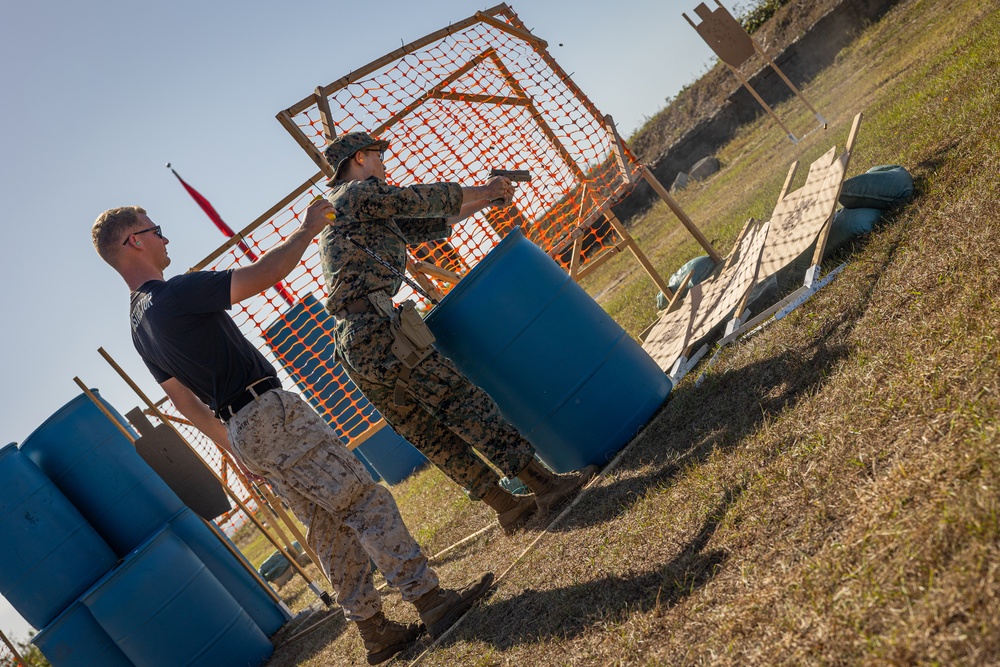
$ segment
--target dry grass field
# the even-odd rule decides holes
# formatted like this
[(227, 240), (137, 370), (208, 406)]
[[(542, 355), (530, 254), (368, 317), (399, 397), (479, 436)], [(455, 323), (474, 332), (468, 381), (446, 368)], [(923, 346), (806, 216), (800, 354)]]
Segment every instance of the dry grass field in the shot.
[[(493, 528), (434, 561), (444, 583), (458, 585), (486, 568), (502, 575), (493, 595), (437, 646), (426, 639), (390, 664), (469, 665), (996, 665), (1000, 658), (1000, 250), (1000, 2), (978, 0), (901, 0), (882, 20), (870, 26), (802, 91), (831, 123), (794, 147), (767, 118), (745, 128), (719, 155), (724, 170), (680, 195), (680, 202), (718, 248), (727, 252), (746, 217), (768, 218), (791, 161), (810, 162), (836, 143), (842, 150), (852, 116), (865, 112), (849, 176), (879, 164), (903, 164), (916, 177), (916, 199), (834, 257), (825, 270), (846, 261), (846, 269), (796, 313), (722, 352), (713, 366), (695, 369), (629, 447), (617, 467), (597, 480), (548, 533), (537, 524), (509, 539)], [(489, 512), (465, 499), (460, 489), (431, 468), (393, 489), (402, 513), (427, 552), (433, 554), (490, 524)], [(655, 287), (632, 260), (624, 255), (606, 264), (584, 286), (634, 336), (655, 318)], [(312, 633), (281, 646), (268, 667), (365, 664), (358, 633), (336, 613)], [(664, 275), (700, 252), (664, 206), (656, 206), (630, 228)], [(809, 130), (813, 118), (793, 100), (778, 109), (799, 136)], [(383, 597), (388, 615), (415, 621), (414, 609), (391, 591)], [(310, 603), (307, 592), (294, 598), (295, 608)]]

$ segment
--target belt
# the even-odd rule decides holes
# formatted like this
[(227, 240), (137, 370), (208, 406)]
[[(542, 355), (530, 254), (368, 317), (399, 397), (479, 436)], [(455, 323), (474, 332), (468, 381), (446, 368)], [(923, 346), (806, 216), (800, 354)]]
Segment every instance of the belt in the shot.
[(373, 307), (367, 296), (349, 303), (339, 310), (334, 313), (335, 318), (339, 320), (343, 320), (349, 315), (357, 314), (372, 309)]
[(227, 422), (239, 412), (244, 407), (268, 391), (281, 388), (281, 382), (275, 377), (266, 377), (252, 383), (228, 405), (218, 410), (217, 415), (223, 422)]

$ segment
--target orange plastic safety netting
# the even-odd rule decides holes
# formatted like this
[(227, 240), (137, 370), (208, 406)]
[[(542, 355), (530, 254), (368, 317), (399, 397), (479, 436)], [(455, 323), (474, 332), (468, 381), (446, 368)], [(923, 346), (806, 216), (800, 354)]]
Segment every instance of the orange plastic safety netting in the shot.
[[(391, 143), (385, 158), (388, 181), (401, 185), (420, 182), (451, 181), (469, 185), (484, 182), (491, 168), (531, 170), (532, 182), (519, 184), (513, 207), (487, 210), (457, 225), (450, 240), (415, 248), (415, 259), (429, 261), (462, 276), (512, 228), (520, 225), (526, 236), (568, 268), (572, 260), (574, 237), (581, 236), (577, 261), (580, 268), (620, 241), (611, 227), (603, 223), (601, 213), (630, 189), (630, 175), (638, 165), (632, 153), (617, 138), (605, 119), (547, 52), (545, 43), (527, 31), (515, 13), (502, 4), (487, 14), (482, 13), (409, 45), (322, 89), (323, 99), (312, 96), (282, 112), (286, 127), (315, 158), (327, 142), (323, 120), (338, 133), (366, 131)], [(435, 282), (443, 293), (451, 287), (448, 283)]]
[[(298, 390), (345, 441), (350, 441), (379, 421), (379, 415), (351, 381), (334, 357), (333, 344), (334, 319), (324, 309), (325, 291), (317, 245), (314, 241), (298, 265), (281, 283), (261, 294), (234, 305), (231, 314), (239, 328), (276, 368), (286, 388)], [(298, 227), (308, 205), (322, 191), (309, 180), (238, 235), (238, 240), (224, 245), (195, 268), (211, 270), (227, 270), (247, 265), (285, 238)], [(208, 461), (219, 470), (218, 463), (203, 452), (219, 454), (214, 445), (193, 428), (185, 435), (199, 447)]]

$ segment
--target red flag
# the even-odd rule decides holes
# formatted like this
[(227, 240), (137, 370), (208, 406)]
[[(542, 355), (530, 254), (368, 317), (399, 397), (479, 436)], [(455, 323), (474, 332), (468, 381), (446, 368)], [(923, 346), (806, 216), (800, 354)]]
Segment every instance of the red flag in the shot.
[[(217, 227), (228, 239), (236, 234), (225, 222), (207, 199), (182, 179), (168, 162), (167, 166), (185, 189)], [(294, 300), (282, 283), (278, 282), (274, 287), (281, 297), (290, 305), (294, 305)], [(237, 244), (251, 262), (256, 262), (257, 256), (241, 238)]]

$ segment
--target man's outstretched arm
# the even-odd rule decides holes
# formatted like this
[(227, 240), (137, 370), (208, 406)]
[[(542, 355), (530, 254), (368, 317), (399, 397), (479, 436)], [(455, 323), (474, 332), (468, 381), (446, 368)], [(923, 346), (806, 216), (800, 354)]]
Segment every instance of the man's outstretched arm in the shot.
[(233, 271), (231, 281), (231, 304), (235, 304), (245, 299), (265, 291), (286, 277), (294, 268), (301, 259), (313, 238), (329, 223), (328, 214), (334, 214), (334, 209), (330, 203), (324, 199), (310, 203), (301, 226), (280, 243), (269, 250), (251, 265), (238, 268)]

